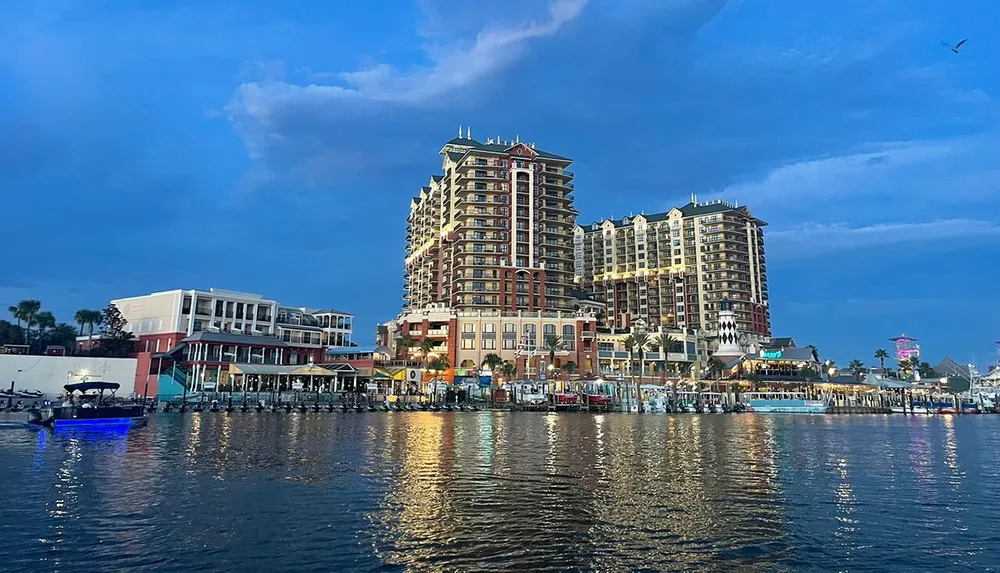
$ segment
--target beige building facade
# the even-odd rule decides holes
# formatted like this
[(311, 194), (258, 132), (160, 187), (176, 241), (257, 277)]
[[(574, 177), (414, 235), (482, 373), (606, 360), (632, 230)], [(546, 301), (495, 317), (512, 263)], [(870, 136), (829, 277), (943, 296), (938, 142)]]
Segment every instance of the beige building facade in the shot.
[(580, 288), (606, 304), (606, 323), (617, 328), (638, 327), (652, 331), (661, 330), (697, 331), (709, 337), (718, 332), (718, 315), (722, 301), (731, 301), (739, 329), (751, 341), (766, 340), (770, 335), (769, 299), (763, 227), (767, 224), (754, 216), (746, 207), (719, 201), (701, 203), (694, 201), (664, 213), (606, 220), (576, 227), (574, 233), (574, 278)]
[(556, 355), (557, 369), (572, 361), (582, 376), (596, 371), (594, 313), (575, 309), (573, 239), (577, 213), (573, 206), (573, 173), (569, 170), (571, 159), (538, 149), (533, 143), (489, 138), (483, 143), (460, 131), (458, 137), (446, 143), (440, 151), (443, 173), (433, 176), (411, 201), (407, 232), (404, 306), (394, 336), (412, 339), (412, 347), (396, 350), (413, 358), (424, 338), (433, 341), (433, 354), (447, 357), (457, 378), (479, 369), (485, 356), (492, 353), (517, 364), (523, 376), (536, 375), (548, 368), (548, 352), (543, 350), (547, 336), (557, 336), (563, 345)]

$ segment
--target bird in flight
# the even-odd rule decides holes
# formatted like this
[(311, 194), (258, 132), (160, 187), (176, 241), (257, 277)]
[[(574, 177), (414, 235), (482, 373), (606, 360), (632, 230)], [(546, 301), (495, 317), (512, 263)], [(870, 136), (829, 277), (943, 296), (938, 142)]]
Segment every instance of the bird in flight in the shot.
[(958, 54), (962, 46), (966, 43), (967, 39), (963, 39), (953, 46), (944, 42), (942, 44), (950, 48), (952, 52)]

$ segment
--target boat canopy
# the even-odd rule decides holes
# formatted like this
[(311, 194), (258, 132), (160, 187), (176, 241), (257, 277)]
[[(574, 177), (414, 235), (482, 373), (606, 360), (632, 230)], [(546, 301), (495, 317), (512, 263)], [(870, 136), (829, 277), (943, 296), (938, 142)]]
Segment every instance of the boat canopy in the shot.
[(87, 382), (73, 383), (64, 385), (64, 389), (69, 392), (79, 391), (84, 392), (90, 390), (107, 390), (116, 391), (120, 388), (120, 384), (116, 382), (94, 381)]

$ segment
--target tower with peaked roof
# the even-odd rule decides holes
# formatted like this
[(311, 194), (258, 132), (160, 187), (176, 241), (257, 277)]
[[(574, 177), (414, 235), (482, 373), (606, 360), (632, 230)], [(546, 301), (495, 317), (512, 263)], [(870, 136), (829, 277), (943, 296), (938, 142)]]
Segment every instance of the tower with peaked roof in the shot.
[[(547, 367), (540, 364), (546, 339), (559, 338), (563, 347), (555, 353), (558, 366), (572, 360), (581, 374), (592, 371), (596, 356), (591, 356), (595, 319), (574, 310), (575, 297), (573, 239), (576, 216), (571, 159), (541, 149), (516, 137), (512, 140), (488, 138), (484, 142), (472, 138), (470, 128), (459, 128), (458, 136), (441, 147), (442, 169), (410, 201), (406, 242), (404, 308), (398, 320), (400, 333), (416, 341), (430, 339), (432, 354), (448, 357), (450, 364), (465, 373), (481, 366), (483, 355), (495, 353), (506, 359), (518, 360), (524, 372)], [(419, 344), (407, 354), (417, 353)]]

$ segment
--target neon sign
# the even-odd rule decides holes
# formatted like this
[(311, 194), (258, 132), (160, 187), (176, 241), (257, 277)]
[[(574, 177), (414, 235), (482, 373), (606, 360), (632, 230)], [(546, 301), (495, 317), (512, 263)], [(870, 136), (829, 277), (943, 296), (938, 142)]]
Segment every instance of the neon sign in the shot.
[(767, 359), (778, 359), (782, 357), (782, 350), (777, 350), (775, 351), (765, 351), (761, 354), (762, 358)]

